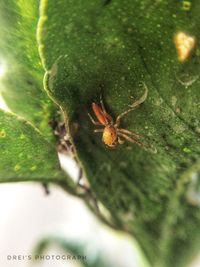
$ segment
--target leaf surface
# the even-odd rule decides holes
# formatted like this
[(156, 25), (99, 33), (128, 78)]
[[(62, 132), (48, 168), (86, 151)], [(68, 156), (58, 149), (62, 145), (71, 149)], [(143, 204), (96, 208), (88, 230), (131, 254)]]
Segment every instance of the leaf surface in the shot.
[[(42, 61), (46, 71), (46, 88), (55, 101), (60, 103), (70, 128), (75, 123), (79, 126), (73, 137), (79, 159), (84, 168), (92, 190), (97, 197), (107, 208), (120, 227), (136, 237), (153, 267), (184, 266), (199, 250), (200, 233), (198, 229), (199, 221), (199, 202), (189, 200), (187, 191), (193, 183), (191, 176), (195, 175), (197, 184), (199, 180), (200, 132), (199, 114), (200, 110), (200, 83), (199, 74), (200, 66), (199, 27), (200, 19), (199, 15), (200, 4), (197, 0), (176, 2), (172, 1), (128, 0), (95, 1), (83, 0), (54, 1), (42, 0), (41, 5), (41, 13), (38, 36)], [(121, 127), (143, 135), (140, 142), (151, 146), (151, 149), (144, 149), (134, 144), (127, 142), (112, 149), (103, 144), (101, 135), (93, 132), (95, 127), (91, 122), (87, 114), (91, 109), (92, 102), (98, 103), (102, 93), (107, 112), (115, 118), (143, 95), (145, 85), (148, 89), (148, 97), (141, 106), (122, 120)], [(176, 40), (179, 33), (183, 33), (186, 39), (191, 37), (194, 44), (191, 50), (184, 41)], [(184, 176), (188, 177), (188, 186), (179, 186)], [(188, 53), (184, 54), (185, 45)]]
[(68, 176), (61, 170), (57, 154), (54, 147), (51, 146), (44, 138), (40, 132), (29, 123), (25, 121), (13, 114), (0, 111), (0, 146), (1, 150), (0, 161), (0, 182), (32, 181), (47, 182), (52, 182), (60, 185), (71, 193), (74, 193), (76, 186)]
[(17, 1), (10, 1), (2, 0), (0, 4), (0, 21), (1, 25), (0, 32), (0, 67), (2, 73), (0, 83), (0, 91), (8, 106), (12, 111), (33, 123), (47, 136), (51, 137), (51, 133), (47, 124), (52, 115), (55, 110), (55, 106), (43, 90), (43, 80), (44, 72), (40, 61), (36, 39), (36, 32), (39, 13), (39, 1), (35, 0), (25, 1), (21, 0)]

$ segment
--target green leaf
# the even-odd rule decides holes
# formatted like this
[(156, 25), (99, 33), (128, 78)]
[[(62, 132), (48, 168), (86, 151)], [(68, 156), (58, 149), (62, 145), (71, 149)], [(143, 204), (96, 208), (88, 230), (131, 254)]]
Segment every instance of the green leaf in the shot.
[[(73, 137), (79, 159), (84, 168), (92, 190), (98, 200), (104, 204), (121, 229), (126, 230), (136, 237), (152, 266), (157, 267), (166, 267), (170, 266), (181, 267), (187, 264), (200, 248), (200, 232), (197, 228), (200, 214), (199, 204), (188, 201), (187, 187), (179, 185), (186, 173), (192, 178), (193, 168), (199, 168), (200, 148), (200, 123), (199, 119), (200, 107), (199, 72), (200, 68), (199, 17), (200, 5), (199, 1), (175, 1), (130, 0), (96, 1), (82, 0), (54, 1), (42, 0), (41, 5), (41, 15), (38, 34), (40, 53), (46, 72), (45, 86), (49, 93), (62, 107), (70, 128), (74, 122), (79, 126)], [(94, 127), (87, 114), (91, 109), (92, 102), (98, 103), (102, 92), (107, 112), (115, 118), (143, 95), (145, 85), (148, 89), (148, 97), (140, 108), (124, 117), (121, 127), (142, 134), (141, 142), (150, 146), (154, 149), (144, 149), (128, 142), (113, 149), (107, 147), (101, 140), (101, 136), (93, 132)], [(188, 46), (188, 37), (195, 47)], [(180, 33), (186, 38), (179, 42)], [(189, 51), (184, 56), (184, 50)]]
[(34, 255), (39, 255), (44, 254), (45, 251), (52, 245), (56, 245), (60, 247), (67, 255), (74, 256), (76, 260), (73, 260), (80, 263), (82, 267), (111, 267), (116, 265), (110, 263), (106, 258), (106, 256), (97, 246), (95, 251), (94, 247), (91, 254), (90, 244), (87, 244), (87, 243), (74, 240), (65, 240), (64, 238), (57, 236), (51, 236), (41, 240), (37, 245), (34, 252)]
[(43, 137), (40, 132), (29, 123), (19, 118), (13, 114), (0, 111), (0, 146), (1, 150), (0, 161), (0, 182), (30, 181), (51, 182), (61, 185), (64, 188), (74, 194), (76, 186), (68, 176), (61, 170), (57, 154), (55, 150)]
[(33, 123), (46, 135), (50, 136), (50, 130), (47, 126), (48, 121), (55, 109), (54, 105), (43, 90), (43, 80), (44, 72), (40, 61), (36, 39), (36, 30), (39, 13), (39, 1), (35, 0), (25, 1), (21, 0), (17, 1), (10, 1), (2, 0), (0, 4), (0, 21), (1, 25), (0, 32), (0, 67), (2, 72), (4, 72), (0, 78), (0, 90), (9, 108), (16, 113)]

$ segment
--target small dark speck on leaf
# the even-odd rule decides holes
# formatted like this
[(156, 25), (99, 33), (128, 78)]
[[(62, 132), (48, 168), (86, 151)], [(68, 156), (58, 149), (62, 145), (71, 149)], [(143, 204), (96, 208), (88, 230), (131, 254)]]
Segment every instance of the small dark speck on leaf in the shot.
[(33, 85), (33, 82), (29, 80), (27, 80), (27, 84), (29, 85)]
[(108, 5), (109, 3), (110, 5), (111, 0), (104, 0), (103, 3), (104, 6)]

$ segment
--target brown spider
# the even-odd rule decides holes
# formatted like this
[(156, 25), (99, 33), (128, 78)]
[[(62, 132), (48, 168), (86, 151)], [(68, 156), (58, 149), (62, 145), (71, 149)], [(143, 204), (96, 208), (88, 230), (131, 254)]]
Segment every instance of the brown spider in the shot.
[(121, 144), (124, 143), (124, 139), (136, 144), (142, 147), (146, 147), (147, 146), (143, 144), (138, 141), (138, 140), (141, 136), (140, 135), (128, 130), (120, 128), (119, 127), (122, 117), (129, 113), (131, 111), (135, 109), (146, 100), (148, 92), (148, 90), (145, 84), (144, 83), (145, 89), (145, 91), (141, 98), (136, 101), (131, 105), (129, 109), (118, 115), (115, 122), (114, 122), (113, 118), (106, 112), (101, 95), (100, 100), (101, 107), (99, 107), (96, 103), (92, 103), (92, 107), (93, 111), (95, 114), (98, 121), (95, 121), (89, 113), (88, 114), (91, 120), (94, 125), (105, 126), (104, 129), (95, 129), (94, 132), (103, 132), (102, 141), (107, 145), (111, 147), (115, 147), (117, 144)]

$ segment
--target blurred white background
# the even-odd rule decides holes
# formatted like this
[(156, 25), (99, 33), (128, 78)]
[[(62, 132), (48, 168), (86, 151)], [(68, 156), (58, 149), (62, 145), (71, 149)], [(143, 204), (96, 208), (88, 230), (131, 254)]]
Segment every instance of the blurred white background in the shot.
[[(29, 266), (30, 262), (26, 260), (11, 261), (7, 260), (7, 255), (30, 255), (35, 244), (43, 237), (53, 234), (59, 235), (68, 239), (84, 240), (91, 245), (91, 253), (95, 254), (96, 248), (101, 247), (108, 259), (115, 263), (114, 266), (118, 267), (141, 267), (146, 266), (140, 261), (136, 243), (135, 245), (128, 236), (113, 231), (99, 223), (82, 202), (78, 199), (68, 195), (58, 187), (50, 186), (50, 195), (46, 196), (43, 188), (40, 184), (28, 183), (17, 183), (13, 184), (0, 184), (0, 212), (1, 216), (0, 221), (0, 266), (5, 267), (22, 267)], [(54, 261), (45, 260), (41, 262), (38, 266), (58, 267), (67, 266), (71, 267), (70, 262)], [(62, 254), (58, 248), (52, 248), (47, 254)]]

